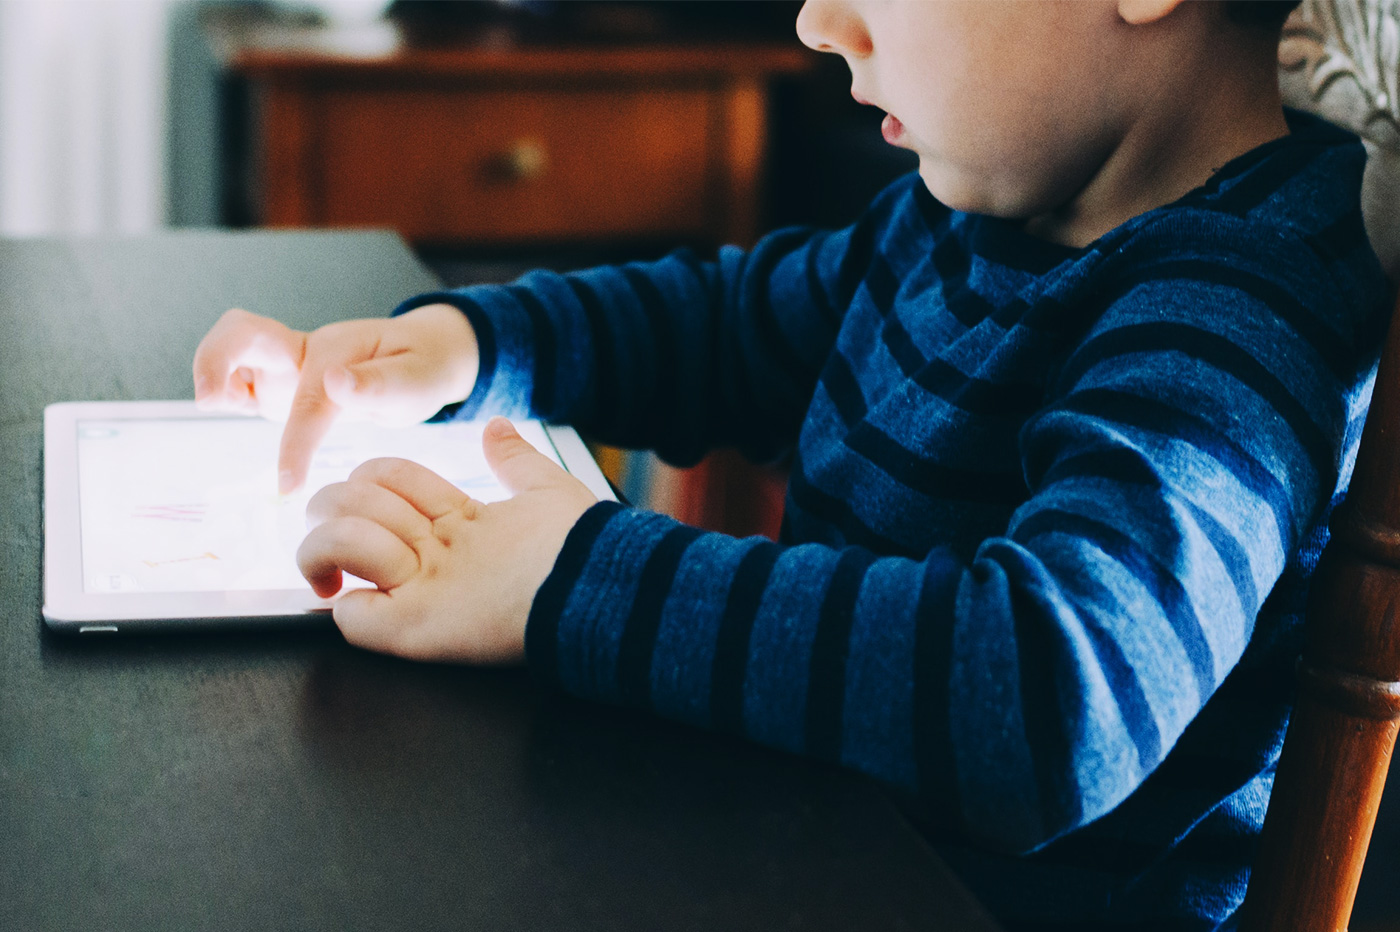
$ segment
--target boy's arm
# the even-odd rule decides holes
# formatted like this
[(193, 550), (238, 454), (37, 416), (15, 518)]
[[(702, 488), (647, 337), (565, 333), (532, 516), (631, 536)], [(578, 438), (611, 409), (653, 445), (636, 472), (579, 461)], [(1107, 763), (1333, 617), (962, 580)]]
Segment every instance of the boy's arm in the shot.
[(657, 515), (599, 503), (575, 526), (532, 607), (525, 645), (532, 668), (570, 693), (635, 706), (851, 766), (921, 793), (932, 807), (985, 840), (1019, 852), (1032, 849), (1113, 809), (1154, 770), (1242, 654), (1261, 605), (1335, 488), (1350, 417), (1360, 413), (1368, 363), (1363, 335), (1374, 308), (1320, 298), (1333, 317), (1311, 310), (1263, 275), (1163, 267), (1127, 280), (1066, 364), (1050, 403), (1021, 433), (1029, 496), (1002, 536), (984, 540), (971, 562), (938, 548), (920, 560), (876, 556), (861, 548), (788, 547), (700, 532)]
[(793, 228), (768, 235), (749, 251), (726, 246), (714, 261), (704, 261), (682, 249), (658, 261), (597, 268), (565, 274), (537, 270), (508, 285), (477, 286), (419, 296), (403, 304), (395, 314), (440, 301), (460, 307), (473, 325), (480, 347), (481, 368), (476, 388), (456, 416), (530, 416), (577, 425), (592, 437), (618, 446), (653, 449), (674, 464), (693, 464), (710, 449), (733, 445), (755, 460), (775, 459), (791, 447), (840, 323), (838, 311), (851, 297), (841, 291), (860, 279), (882, 207), (899, 193), (891, 190), (853, 228), (832, 232)]

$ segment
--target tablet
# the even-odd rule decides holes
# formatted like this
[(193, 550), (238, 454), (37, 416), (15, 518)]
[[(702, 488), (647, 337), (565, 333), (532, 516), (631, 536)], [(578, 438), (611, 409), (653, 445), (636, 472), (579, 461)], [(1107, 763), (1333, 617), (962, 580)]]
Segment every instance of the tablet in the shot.
[[(423, 464), (478, 500), (489, 502), (509, 497), (484, 462), (481, 446), (483, 422), (447, 422), (388, 429), (363, 422), (337, 422), (316, 453), (305, 488), (286, 497), (277, 493), (277, 457), (282, 425), (255, 417), (200, 412), (192, 402), (81, 402), (50, 405), (45, 409), (44, 468), (44, 618), (52, 628), (84, 634), (216, 625), (273, 624), (328, 620), (332, 600), (317, 598), (296, 569), (295, 553), (306, 532), (304, 514), (309, 497), (325, 485), (345, 479), (358, 464), (378, 456), (396, 456)], [(526, 440), (580, 479), (601, 499), (615, 499), (608, 483), (574, 430), (527, 420), (515, 422)], [(347, 576), (347, 585), (369, 585)]]

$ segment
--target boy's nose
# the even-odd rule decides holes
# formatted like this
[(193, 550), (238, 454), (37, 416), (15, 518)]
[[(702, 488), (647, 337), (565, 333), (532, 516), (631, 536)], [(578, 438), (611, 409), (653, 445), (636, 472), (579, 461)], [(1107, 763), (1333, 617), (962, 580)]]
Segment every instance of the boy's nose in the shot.
[(854, 4), (845, 0), (806, 0), (798, 15), (796, 29), (800, 41), (814, 50), (839, 54), (846, 57), (863, 58), (871, 53), (873, 46), (863, 20)]

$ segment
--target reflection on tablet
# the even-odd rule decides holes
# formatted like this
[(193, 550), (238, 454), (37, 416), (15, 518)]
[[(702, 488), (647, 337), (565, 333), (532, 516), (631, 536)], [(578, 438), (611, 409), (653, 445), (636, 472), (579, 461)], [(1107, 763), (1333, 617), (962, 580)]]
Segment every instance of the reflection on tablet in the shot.
[[(377, 456), (395, 456), (421, 463), (479, 500), (490, 502), (509, 497), (487, 467), (481, 451), (481, 423), (428, 424), (405, 429), (382, 428), (362, 423), (335, 424), (314, 459), (305, 488), (285, 497), (277, 493), (277, 455), (282, 425), (253, 418), (192, 418), (180, 420), (79, 420), (77, 443), (84, 589), (88, 593), (295, 589), (308, 588), (295, 566), (295, 553), (306, 532), (304, 514), (309, 497), (325, 485), (345, 479), (358, 464)], [(516, 426), (534, 446), (559, 463), (559, 456), (539, 423), (523, 421)]]

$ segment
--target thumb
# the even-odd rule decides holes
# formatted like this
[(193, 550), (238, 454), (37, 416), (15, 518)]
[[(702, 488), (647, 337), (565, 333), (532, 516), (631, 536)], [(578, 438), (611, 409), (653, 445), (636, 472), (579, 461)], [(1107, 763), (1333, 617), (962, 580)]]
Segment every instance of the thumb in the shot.
[(502, 416), (490, 419), (483, 432), (483, 450), (487, 463), (500, 482), (513, 494), (554, 486), (569, 478), (568, 473), (524, 439), (509, 420)]

